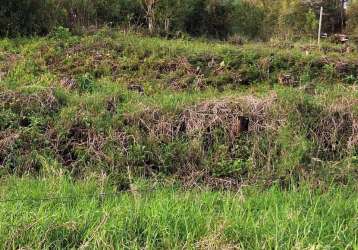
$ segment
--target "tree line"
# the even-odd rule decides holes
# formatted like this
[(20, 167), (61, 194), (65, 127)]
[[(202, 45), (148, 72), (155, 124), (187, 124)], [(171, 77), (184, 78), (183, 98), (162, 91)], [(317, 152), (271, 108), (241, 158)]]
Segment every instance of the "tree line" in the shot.
[(295, 0), (3, 0), (0, 6), (0, 36), (43, 35), (47, 34), (56, 27), (61, 26), (68, 28), (75, 32), (80, 32), (92, 26), (98, 27), (102, 25), (119, 26), (146, 30), (150, 33), (164, 35), (187, 34), (193, 36), (203, 36), (215, 38), (226, 38), (231, 35), (236, 34), (248, 39), (266, 40), (273, 36), (314, 36), (317, 31), (319, 7), (323, 6), (325, 11), (324, 15), (323, 32), (334, 33), (346, 31), (354, 31), (358, 26), (358, 2), (353, 0)]

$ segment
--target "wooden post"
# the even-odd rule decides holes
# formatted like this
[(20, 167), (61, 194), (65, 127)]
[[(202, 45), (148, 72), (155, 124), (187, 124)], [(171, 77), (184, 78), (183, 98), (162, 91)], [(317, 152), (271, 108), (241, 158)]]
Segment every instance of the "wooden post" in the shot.
[(318, 36), (318, 44), (320, 50), (321, 31), (322, 27), (323, 11), (323, 6), (321, 6), (320, 13), (319, 25)]

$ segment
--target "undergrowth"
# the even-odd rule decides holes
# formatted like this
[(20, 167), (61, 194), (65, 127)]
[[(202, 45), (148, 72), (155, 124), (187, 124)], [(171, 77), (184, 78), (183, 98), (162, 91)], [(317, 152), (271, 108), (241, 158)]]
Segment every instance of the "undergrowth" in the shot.
[(104, 173), (119, 181), (128, 181), (128, 173), (140, 177), (173, 176), (189, 186), (202, 183), (215, 187), (236, 188), (245, 183), (259, 183), (270, 186), (276, 183), (285, 188), (294, 182), (305, 180), (319, 184), (323, 182), (345, 184), (357, 178), (358, 113), (357, 66), (354, 58), (356, 53), (346, 54), (335, 46), (329, 47), (320, 52), (303, 44), (281, 47), (274, 44), (251, 44), (238, 47), (220, 42), (177, 40), (167, 40), (108, 30), (103, 30), (91, 35), (80, 37), (69, 34), (39, 38), (10, 40), (4, 39), (0, 41), (0, 89), (0, 155), (1, 175), (17, 174), (46, 175), (60, 171), (81, 178), (92, 172)]

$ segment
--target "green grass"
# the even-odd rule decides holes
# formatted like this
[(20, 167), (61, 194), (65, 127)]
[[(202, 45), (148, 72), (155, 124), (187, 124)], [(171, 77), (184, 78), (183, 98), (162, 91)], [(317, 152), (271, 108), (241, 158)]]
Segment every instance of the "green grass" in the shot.
[[(39, 175), (46, 170), (48, 165), (54, 165), (73, 176), (80, 177), (92, 172), (104, 172), (108, 175), (123, 176), (128, 165), (136, 176), (154, 176), (163, 174), (169, 176), (190, 176), (191, 172), (205, 173), (203, 175), (234, 179), (238, 182), (260, 182), (269, 183), (284, 179), (288, 185), (291, 181), (317, 179), (326, 182), (345, 182), (356, 178), (357, 138), (357, 129), (355, 125), (358, 119), (356, 104), (358, 94), (355, 81), (357, 64), (348, 54), (343, 56), (350, 66), (343, 71), (335, 66), (342, 61), (338, 56), (337, 45), (324, 45), (332, 49), (319, 52), (313, 48), (308, 56), (303, 49), (307, 44), (294, 43), (278, 46), (273, 43), (249, 44), (239, 47), (223, 42), (191, 40), (168, 40), (105, 29), (92, 35), (79, 37), (60, 33), (54, 36), (38, 38), (0, 39), (0, 129), (0, 175), (25, 174)], [(237, 116), (245, 116), (251, 121), (249, 133), (237, 133)], [(297, 83), (287, 86), (278, 83), (282, 74), (290, 74)], [(131, 85), (141, 86), (143, 94), (129, 89)]]
[[(12, 178), (2, 181), (0, 191), (1, 199), (56, 197), (78, 197), (73, 199), (41, 201), (30, 200), (0, 203), (0, 245), (7, 249), (30, 248), (50, 248), (54, 249), (83, 247), (93, 249), (144, 249), (231, 249), (235, 247), (242, 249), (358, 249), (358, 197), (356, 187), (331, 187), (324, 189), (304, 186), (283, 191), (277, 187), (264, 190), (253, 187), (245, 187), (236, 192), (213, 191), (208, 189), (199, 189), (185, 190), (176, 185), (157, 185), (151, 192), (125, 193), (114, 196), (109, 195), (103, 199), (94, 194), (116, 191), (103, 178), (76, 182), (64, 177), (33, 180), (29, 178)], [(141, 181), (136, 183), (139, 189), (147, 190), (154, 185)]]
[[(78, 36), (60, 33), (47, 37), (0, 39), (0, 200), (13, 200), (0, 203), (0, 247), (10, 249), (26, 248), (43, 249), (81, 248), (154, 249), (326, 249), (358, 249), (358, 199), (357, 195), (358, 165), (357, 52), (342, 54), (340, 45), (324, 43), (321, 51), (307, 42), (285, 43), (253, 43), (238, 47), (228, 43), (200, 40), (168, 40), (105, 29), (92, 35)], [(97, 195), (103, 192), (110, 193), (127, 188), (132, 179), (137, 180), (135, 186), (144, 189), (154, 187), (154, 192), (125, 193), (107, 196), (103, 199)], [(249, 119), (248, 131), (241, 131), (242, 117)], [(64, 197), (64, 199), (38, 200), (44, 197)], [(288, 83), (281, 80), (288, 75)]]

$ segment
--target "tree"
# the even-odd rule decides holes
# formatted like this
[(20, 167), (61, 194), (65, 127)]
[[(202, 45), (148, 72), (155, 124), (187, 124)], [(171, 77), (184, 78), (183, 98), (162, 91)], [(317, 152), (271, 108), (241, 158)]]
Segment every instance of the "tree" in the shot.
[(346, 19), (345, 6), (347, 2), (347, 0), (302, 0), (303, 4), (304, 4), (315, 10), (316, 14), (318, 15), (321, 5), (324, 9), (324, 15), (323, 30), (330, 33), (340, 32), (344, 32), (343, 31), (345, 27)]
[(358, 30), (358, 1), (351, 1), (353, 2), (348, 5), (347, 14), (348, 21), (347, 23), (348, 31), (352, 33), (356, 33)]
[(56, 24), (58, 16), (55, 6), (55, 0), (9, 0), (7, 1), (2, 1), (0, 6), (0, 36), (7, 36), (28, 35), (35, 34), (42, 35), (48, 33)]
[(141, 3), (145, 11), (147, 20), (149, 33), (152, 34), (154, 33), (155, 25), (156, 7), (158, 0), (141, 0)]
[(157, 11), (156, 17), (158, 21), (158, 23), (163, 29), (165, 33), (165, 34), (169, 34), (172, 29), (177, 30), (182, 30), (183, 28), (183, 22), (186, 12), (187, 6), (185, 1), (183, 0), (161, 0), (158, 2), (157, 9), (156, 13)]
[(258, 38), (262, 38), (263, 30), (263, 23), (265, 16), (265, 11), (262, 6), (259, 5), (252, 2), (238, 0), (240, 1), (235, 1), (233, 9), (233, 14), (231, 22), (231, 32), (235, 34), (239, 34), (247, 38), (253, 39)]

